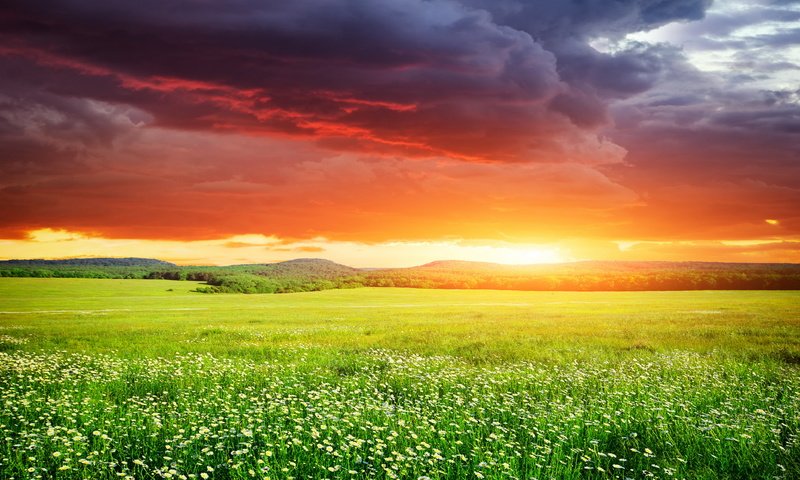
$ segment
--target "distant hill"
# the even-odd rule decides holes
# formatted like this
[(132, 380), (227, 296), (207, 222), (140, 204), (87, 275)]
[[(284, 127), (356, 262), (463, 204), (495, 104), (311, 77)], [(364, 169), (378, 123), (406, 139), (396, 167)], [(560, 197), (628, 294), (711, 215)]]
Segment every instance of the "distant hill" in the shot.
[(395, 287), (449, 289), (491, 289), (556, 291), (673, 290), (800, 289), (800, 264), (688, 262), (592, 261), (556, 264), (512, 265), (454, 260), (437, 261), (411, 268), (359, 269), (318, 258), (303, 258), (273, 263), (223, 266), (180, 266), (155, 259), (137, 258), (81, 258), (60, 260), (12, 260), (0, 262), (0, 277), (56, 277), (137, 278), (200, 281), (209, 285), (198, 290), (211, 292), (276, 293), (311, 291), (338, 288), (375, 287)]
[(222, 267), (186, 267), (177, 271), (154, 272), (151, 278), (201, 280), (207, 283), (209, 287), (198, 287), (198, 291), (213, 293), (285, 293), (314, 291), (330, 289), (359, 287), (363, 285), (354, 280), (360, 270), (323, 259), (302, 258), (281, 262), (266, 264), (233, 265)]
[(78, 266), (105, 267), (175, 267), (175, 264), (156, 259), (132, 257), (124, 258), (77, 258), (50, 260), (40, 259), (20, 259), (0, 261), (0, 266), (37, 267), (74, 267)]
[(230, 268), (245, 267), (249, 267), (253, 269), (253, 273), (269, 277), (288, 278), (301, 278), (324, 279), (332, 280), (344, 277), (352, 276), (359, 273), (359, 269), (343, 265), (329, 260), (316, 258), (301, 258), (275, 263), (259, 265), (233, 266)]
[(508, 265), (499, 264), (487, 262), (480, 262), (457, 260), (439, 260), (415, 267), (408, 267), (413, 268), (436, 270), (459, 271), (469, 271), (495, 269), (504, 267), (508, 267)]
[(657, 261), (586, 261), (546, 264), (514, 265), (456, 260), (439, 260), (415, 267), (410, 267), (405, 270), (461, 272), (481, 272), (494, 273), (501, 272), (511, 274), (549, 273), (556, 274), (627, 272), (644, 272), (684, 270), (689, 271), (739, 272), (758, 271), (800, 271), (800, 264), (700, 262), (695, 261), (683, 262)]

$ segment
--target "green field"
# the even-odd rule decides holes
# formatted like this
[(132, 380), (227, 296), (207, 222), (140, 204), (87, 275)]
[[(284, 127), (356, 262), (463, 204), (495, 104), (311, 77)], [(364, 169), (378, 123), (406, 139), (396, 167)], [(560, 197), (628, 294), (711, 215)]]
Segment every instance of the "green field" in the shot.
[(412, 478), (687, 478), (800, 478), (800, 291), (588, 292), (541, 292), (380, 289), (358, 289), (275, 295), (207, 295), (189, 292), (198, 284), (177, 281), (0, 278), (0, 478)]

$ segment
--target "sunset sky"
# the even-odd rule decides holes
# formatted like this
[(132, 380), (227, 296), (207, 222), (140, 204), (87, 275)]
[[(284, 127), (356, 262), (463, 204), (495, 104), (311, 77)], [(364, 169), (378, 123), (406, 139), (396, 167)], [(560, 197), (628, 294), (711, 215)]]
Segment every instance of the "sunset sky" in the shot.
[(0, 7), (0, 259), (87, 256), (141, 256), (192, 264), (255, 263), (316, 256), (355, 266), (407, 266), (443, 259), (531, 263), (596, 259), (800, 262), (800, 2), (793, 0), (259, 0), (61, 0), (5, 0)]

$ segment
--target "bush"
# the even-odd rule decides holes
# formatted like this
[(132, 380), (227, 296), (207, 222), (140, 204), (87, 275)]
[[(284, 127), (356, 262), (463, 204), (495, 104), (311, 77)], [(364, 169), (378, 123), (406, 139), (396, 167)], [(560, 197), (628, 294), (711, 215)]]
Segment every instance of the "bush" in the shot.
[(219, 277), (208, 282), (218, 287), (216, 291), (227, 293), (246, 293), (250, 294), (257, 293), (274, 293), (278, 290), (278, 286), (274, 281), (260, 276), (245, 274), (239, 274)]

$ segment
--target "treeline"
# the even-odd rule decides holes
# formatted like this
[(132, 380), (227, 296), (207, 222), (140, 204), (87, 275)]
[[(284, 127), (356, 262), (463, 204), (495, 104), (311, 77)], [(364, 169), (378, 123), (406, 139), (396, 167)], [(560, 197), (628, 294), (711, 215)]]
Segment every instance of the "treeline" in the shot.
[(175, 264), (156, 259), (133, 257), (118, 258), (96, 257), (89, 258), (79, 258), (48, 260), (40, 259), (22, 259), (6, 260), (0, 261), (0, 267), (23, 267), (27, 268), (68, 267), (175, 267)]
[(115, 279), (155, 279), (203, 282), (207, 284), (195, 290), (204, 293), (287, 293), (358, 287), (364, 285), (351, 279), (358, 273), (357, 269), (321, 259), (299, 259), (271, 264), (260, 264), (225, 266), (179, 266), (166, 262), (150, 259), (71, 259), (67, 260), (19, 260), (0, 262), (0, 277), (78, 278)]
[(209, 286), (198, 287), (196, 291), (204, 293), (290, 293), (361, 287), (364, 285), (346, 278), (333, 280), (319, 279), (285, 278), (273, 278), (252, 274), (234, 274), (213, 277), (207, 281)]
[(285, 293), (315, 291), (338, 288), (352, 288), (364, 285), (352, 281), (347, 277), (329, 279), (306, 275), (294, 274), (270, 275), (269, 271), (263, 272), (256, 269), (244, 267), (179, 267), (154, 269), (141, 267), (65, 267), (56, 268), (16, 267), (0, 267), (0, 277), (68, 278), (121, 279), (157, 279), (183, 281), (204, 282), (208, 285), (199, 287), (195, 291), (206, 293)]
[(197, 291), (208, 293), (287, 293), (358, 287), (363, 285), (352, 280), (359, 270), (329, 261), (318, 259), (297, 259), (273, 264), (257, 264), (220, 267), (179, 267), (152, 271), (146, 278), (198, 281), (206, 282), (208, 286), (199, 287)]
[(460, 289), (532, 290), (547, 291), (615, 291), (682, 290), (787, 290), (800, 289), (800, 273), (786, 274), (742, 272), (706, 272), (682, 271), (627, 274), (618, 273), (606, 274), (512, 276), (471, 274), (457, 274), (415, 272), (387, 271), (362, 275), (361, 282), (364, 286), (375, 287), (390, 287)]
[(458, 289), (480, 289), (566, 291), (631, 291), (654, 290), (718, 290), (773, 289), (777, 290), (800, 289), (800, 264), (751, 264), (704, 262), (580, 262), (565, 264), (525, 266), (514, 266), (472, 262), (440, 261), (417, 267), (402, 269), (380, 270), (362, 273), (364, 286)]
[(338, 288), (377, 287), (392, 287), (434, 289), (483, 289), (549, 291), (605, 291), (694, 290), (800, 290), (800, 268), (793, 271), (723, 270), (661, 270), (630, 272), (604, 272), (507, 274), (497, 273), (428, 271), (424, 269), (391, 269), (362, 272), (334, 278), (325, 278), (302, 276), (273, 276), (261, 271), (241, 272), (155, 272), (147, 278), (204, 281), (210, 285), (204, 291), (215, 292), (265, 293), (280, 293), (323, 290)]
[(395, 269), (361, 270), (319, 259), (301, 259), (278, 263), (228, 266), (180, 266), (150, 259), (79, 259), (66, 261), (0, 261), (0, 277), (32, 277), (158, 279), (204, 282), (196, 291), (208, 293), (287, 293), (363, 287), (404, 287), (408, 288), (596, 291), (773, 289), (778, 290), (800, 289), (800, 264), (737, 264), (690, 262), (681, 263), (659, 262), (584, 262), (558, 265), (514, 266), (469, 262), (436, 262), (418, 267)]
[(56, 260), (30, 259), (0, 261), (0, 277), (29, 277), (52, 278), (105, 278), (138, 279), (146, 278), (154, 269), (173, 268), (178, 268), (175, 264), (155, 259), (132, 257), (125, 258), (80, 258)]
[(144, 279), (149, 277), (154, 271), (153, 267), (133, 266), (128, 266), (124, 267), (118, 266), (51, 266), (47, 267), (27, 266), (4, 266), (0, 265), (0, 277), (27, 277), (50, 278), (87, 278), (110, 279)]

